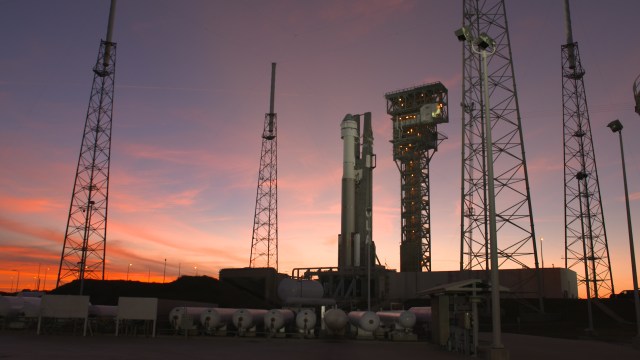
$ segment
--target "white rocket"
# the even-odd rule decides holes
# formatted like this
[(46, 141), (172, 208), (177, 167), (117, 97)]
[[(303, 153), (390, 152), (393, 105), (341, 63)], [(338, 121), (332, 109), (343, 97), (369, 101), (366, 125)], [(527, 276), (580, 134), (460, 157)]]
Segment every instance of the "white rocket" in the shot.
[[(372, 239), (371, 235), (372, 181), (372, 170), (375, 166), (375, 154), (373, 154), (373, 133), (371, 127), (371, 113), (364, 113), (362, 145), (360, 141), (360, 115), (347, 114), (341, 124), (341, 137), (343, 141), (343, 165), (342, 188), (341, 217), (341, 233), (339, 237), (339, 253), (338, 266), (340, 270), (365, 266), (367, 257), (366, 246)], [(372, 245), (369, 255), (375, 260), (375, 250)]]

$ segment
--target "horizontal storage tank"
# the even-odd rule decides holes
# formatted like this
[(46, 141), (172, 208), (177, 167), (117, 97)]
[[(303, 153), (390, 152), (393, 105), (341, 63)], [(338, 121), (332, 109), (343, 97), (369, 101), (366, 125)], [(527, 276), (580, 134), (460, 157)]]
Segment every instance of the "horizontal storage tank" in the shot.
[(376, 313), (369, 311), (353, 311), (348, 314), (349, 321), (351, 324), (359, 329), (366, 331), (371, 332), (375, 331), (380, 325), (380, 319)]
[(34, 318), (39, 316), (40, 312), (41, 298), (35, 297), (7, 296), (0, 296), (0, 317), (25, 317)]
[(171, 310), (169, 314), (169, 320), (174, 329), (179, 330), (191, 330), (197, 328), (196, 321), (200, 319), (200, 315), (205, 311), (209, 309), (205, 307), (176, 307)]
[(232, 316), (232, 321), (235, 327), (239, 330), (245, 330), (249, 329), (253, 327), (262, 325), (264, 321), (264, 317), (268, 310), (258, 309), (237, 309)]
[(412, 307), (408, 310), (416, 315), (416, 323), (430, 323), (431, 321), (431, 307)]
[(102, 318), (105, 317), (109, 317), (113, 318), (117, 317), (118, 311), (118, 306), (106, 305), (89, 305), (88, 312), (89, 316), (94, 317), (98, 317)]
[(339, 309), (331, 309), (326, 311), (324, 315), (324, 322), (328, 329), (335, 332), (339, 332), (345, 329), (348, 322), (348, 316), (343, 310)]
[(317, 321), (317, 317), (315, 313), (312, 309), (303, 309), (296, 314), (296, 327), (301, 330), (306, 330), (313, 329), (315, 326)]
[(278, 331), (288, 324), (292, 323), (294, 319), (294, 315), (293, 311), (286, 309), (272, 309), (267, 312), (264, 316), (264, 324), (265, 328), (273, 332)]
[(207, 330), (213, 330), (221, 328), (227, 326), (231, 321), (233, 315), (237, 309), (225, 308), (209, 308), (200, 314), (200, 323), (203, 328)]
[(322, 284), (320, 282), (313, 280), (297, 280), (289, 278), (284, 278), (279, 282), (277, 291), (279, 298), (286, 303), (288, 299), (293, 298), (318, 299), (323, 297), (324, 291)]
[(416, 314), (410, 311), (402, 310), (396, 311), (381, 311), (376, 313), (379, 317), (381, 322), (387, 326), (393, 326), (396, 328), (411, 329), (415, 326), (416, 322)]

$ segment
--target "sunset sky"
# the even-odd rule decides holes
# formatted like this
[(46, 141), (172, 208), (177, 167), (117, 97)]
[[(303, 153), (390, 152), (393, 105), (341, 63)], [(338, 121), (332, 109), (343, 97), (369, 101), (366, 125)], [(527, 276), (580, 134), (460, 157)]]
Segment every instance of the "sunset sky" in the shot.
[[(373, 230), (380, 260), (391, 268), (399, 268), (400, 216), (400, 177), (391, 155), (391, 121), (385, 110), (385, 92), (440, 80), (448, 89), (450, 122), (439, 127), (448, 137), (431, 162), (431, 207), (433, 271), (458, 270), (460, 249), (461, 85), (461, 46), (452, 32), (462, 24), (462, 1), (358, 0), (303, 1), (119, 0), (117, 7), (114, 35), (117, 52), (107, 247), (107, 279), (124, 279), (131, 263), (130, 279), (160, 281), (167, 258), (167, 281), (179, 274), (217, 276), (220, 268), (248, 266), (264, 113), (268, 112), (271, 62), (277, 62), (275, 111), (278, 115), (279, 272), (289, 273), (296, 267), (337, 265), (337, 235), (340, 231), (340, 195), (342, 164), (340, 122), (346, 113), (372, 112), (377, 167), (374, 171)], [(9, 291), (20, 272), (20, 288), (34, 288), (38, 270), (48, 289), (55, 284), (95, 62), (101, 37), (105, 37), (110, 0), (0, 0), (0, 291)], [(622, 120), (633, 224), (640, 235), (640, 118), (633, 110), (632, 84), (640, 72), (640, 49), (635, 41), (640, 2), (624, 0), (572, 2), (573, 31), (586, 72), (585, 81), (616, 291), (632, 288), (628, 239), (618, 138), (605, 125), (616, 118)], [(511, 0), (506, 3), (530, 180), (536, 236), (544, 238), (544, 265), (564, 267), (563, 159), (560, 45), (565, 43), (561, 0)]]

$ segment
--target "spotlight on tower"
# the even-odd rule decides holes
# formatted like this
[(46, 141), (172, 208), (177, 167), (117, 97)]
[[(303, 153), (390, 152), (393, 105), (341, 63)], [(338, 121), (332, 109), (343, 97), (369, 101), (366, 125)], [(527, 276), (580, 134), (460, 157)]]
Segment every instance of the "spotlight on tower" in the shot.
[(475, 41), (476, 45), (483, 50), (485, 50), (490, 47), (495, 47), (495, 41), (485, 33), (481, 33)]
[(621, 131), (623, 128), (623, 126), (619, 120), (615, 120), (611, 122), (606, 126), (608, 127), (612, 130), (611, 131), (615, 133)]
[(466, 41), (471, 38), (470, 33), (467, 27), (463, 27), (455, 31), (455, 34), (459, 41), (463, 42)]

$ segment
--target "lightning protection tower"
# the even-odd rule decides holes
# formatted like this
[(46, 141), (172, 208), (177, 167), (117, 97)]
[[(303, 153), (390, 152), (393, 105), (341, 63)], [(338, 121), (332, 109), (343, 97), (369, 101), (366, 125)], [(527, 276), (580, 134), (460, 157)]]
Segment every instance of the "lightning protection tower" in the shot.
[(603, 297), (615, 292), (610, 263), (605, 224), (601, 200), (597, 170), (584, 82), (585, 71), (581, 64), (578, 48), (578, 43), (573, 41), (569, 5), (568, 0), (565, 0), (565, 26), (567, 43), (561, 46), (563, 114), (565, 222), (565, 267), (585, 276), (578, 275), (578, 280), (586, 286), (588, 297)]
[(94, 77), (82, 140), (63, 246), (56, 285), (57, 286), (76, 279), (80, 280), (80, 292), (82, 295), (84, 279), (104, 279), (105, 265), (108, 198), (112, 119), (115, 73), (116, 43), (112, 42), (112, 34), (115, 12), (115, 0), (111, 0), (110, 10), (106, 40), (101, 41), (96, 65), (93, 69)]
[[(487, 72), (493, 147), (493, 160), (495, 187), (495, 202), (498, 236), (498, 255), (499, 267), (510, 268), (538, 268), (538, 264), (528, 176), (524, 148), (520, 114), (517, 95), (505, 6), (503, 0), (463, 0), (463, 26), (476, 36), (486, 34), (495, 41), (495, 53), (487, 58)], [(487, 163), (487, 151), (485, 141), (485, 123), (482, 84), (483, 74), (481, 56), (473, 52), (472, 43), (464, 41), (463, 45), (462, 156), (461, 236), (460, 270), (490, 269), (490, 259)]]
[(393, 128), (393, 156), (401, 175), (401, 229), (400, 266), (402, 272), (432, 271), (431, 245), (429, 164), (439, 145), (447, 137), (437, 131), (437, 124), (448, 122), (448, 90), (439, 82), (384, 94), (387, 104), (387, 113), (392, 116)]
[(278, 270), (278, 225), (277, 202), (277, 116), (274, 112), (275, 78), (276, 63), (272, 63), (271, 82), (270, 111), (265, 115), (259, 171), (254, 219), (250, 257), (250, 267), (271, 267)]

